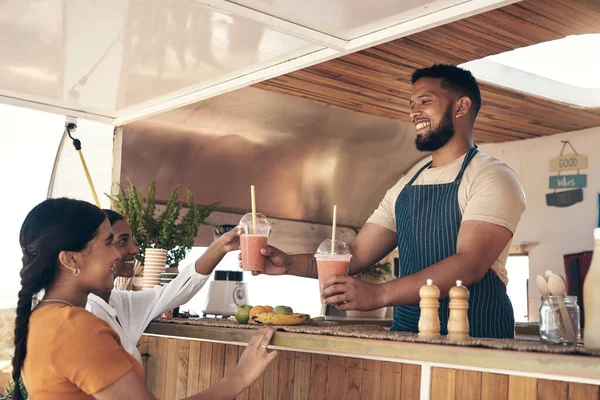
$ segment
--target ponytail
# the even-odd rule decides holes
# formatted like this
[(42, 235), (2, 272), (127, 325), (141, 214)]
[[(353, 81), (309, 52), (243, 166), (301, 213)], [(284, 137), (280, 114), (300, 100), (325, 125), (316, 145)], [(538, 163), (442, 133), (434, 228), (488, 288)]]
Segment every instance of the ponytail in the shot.
[(19, 290), (14, 333), (14, 343), (15, 347), (14, 356), (12, 361), (14, 386), (13, 400), (24, 400), (24, 394), (21, 389), (20, 383), (23, 367), (27, 352), (27, 340), (34, 296), (42, 290), (48, 288), (53, 282), (56, 274), (59, 252), (64, 251), (81, 251), (86, 247), (88, 242), (94, 238), (101, 223), (106, 219), (106, 215), (97, 207), (87, 202), (64, 198), (46, 200), (34, 207), (27, 216), (21, 228), (19, 239), (23, 254), (21, 275), (21, 290)]

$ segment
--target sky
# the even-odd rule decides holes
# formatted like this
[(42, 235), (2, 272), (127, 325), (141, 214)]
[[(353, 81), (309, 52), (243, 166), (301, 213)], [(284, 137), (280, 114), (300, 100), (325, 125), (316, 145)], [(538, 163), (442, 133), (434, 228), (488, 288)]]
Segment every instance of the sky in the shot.
[(57, 115), (0, 104), (0, 120), (3, 126), (2, 138), (0, 148), (1, 193), (0, 198), (0, 209), (3, 213), (3, 227), (0, 231), (0, 241), (3, 246), (2, 279), (0, 279), (0, 309), (16, 306), (18, 290), (20, 285), (19, 272), (21, 265), (21, 252), (18, 240), (21, 225), (27, 214), (36, 204), (46, 199), (49, 181), (57, 151), (63, 133), (64, 117)]

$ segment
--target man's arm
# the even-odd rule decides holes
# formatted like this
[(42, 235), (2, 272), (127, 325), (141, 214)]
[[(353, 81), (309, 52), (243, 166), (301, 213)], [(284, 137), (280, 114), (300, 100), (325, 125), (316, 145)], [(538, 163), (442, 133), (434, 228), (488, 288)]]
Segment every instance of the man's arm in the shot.
[(439, 287), (443, 297), (447, 297), (449, 289), (456, 284), (456, 280), (461, 279), (466, 286), (479, 282), (512, 238), (512, 232), (506, 228), (495, 224), (478, 221), (465, 221), (461, 225), (458, 235), (457, 244), (457, 253), (419, 272), (384, 284), (374, 285), (348, 277), (335, 277), (325, 284), (326, 288), (322, 291), (325, 304), (339, 305), (339, 310), (369, 310), (387, 306), (398, 305), (417, 304), (420, 300), (418, 292), (427, 279), (432, 279), (435, 285)]
[[(373, 265), (391, 252), (397, 246), (396, 237), (396, 233), (373, 223), (366, 223), (355, 238), (349, 245), (352, 256), (350, 264), (350, 275), (353, 275)], [(317, 272), (316, 261), (313, 253), (305, 253), (288, 255), (288, 265), (287, 274), (304, 277), (317, 278)], [(270, 259), (276, 258), (275, 254), (269, 252)]]

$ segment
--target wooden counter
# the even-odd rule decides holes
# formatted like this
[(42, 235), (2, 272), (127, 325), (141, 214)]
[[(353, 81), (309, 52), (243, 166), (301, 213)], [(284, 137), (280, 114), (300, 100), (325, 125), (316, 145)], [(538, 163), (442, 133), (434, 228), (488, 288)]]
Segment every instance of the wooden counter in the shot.
[[(253, 386), (237, 398), (244, 399), (368, 399), (440, 400), (444, 399), (527, 400), (539, 399), (600, 400), (600, 358), (588, 356), (523, 352), (479, 348), (338, 337), (296, 333), (276, 332), (270, 347), (281, 351), (280, 355)], [(179, 399), (209, 387), (234, 368), (241, 353), (255, 331), (249, 330), (155, 323), (151, 324), (140, 341), (140, 352), (150, 354), (145, 363), (147, 385), (158, 399)]]

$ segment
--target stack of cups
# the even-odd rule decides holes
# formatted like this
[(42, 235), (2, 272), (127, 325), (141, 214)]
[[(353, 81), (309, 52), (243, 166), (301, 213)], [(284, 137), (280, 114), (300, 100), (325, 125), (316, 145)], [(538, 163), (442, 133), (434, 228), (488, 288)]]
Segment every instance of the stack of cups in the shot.
[(242, 266), (244, 271), (257, 271), (264, 272), (265, 260), (266, 257), (261, 254), (261, 249), (266, 248), (271, 228), (269, 222), (265, 216), (261, 213), (257, 213), (254, 219), (252, 213), (246, 213), (240, 221), (239, 226), (242, 230), (240, 237), (240, 247), (242, 258)]
[(352, 256), (348, 245), (342, 241), (336, 240), (332, 243), (332, 239), (327, 239), (320, 244), (314, 256), (317, 263), (318, 276), (320, 286), (332, 276), (341, 275), (348, 275), (350, 261)]
[(165, 271), (167, 251), (163, 249), (155, 249), (149, 248), (145, 250), (145, 255), (143, 277), (143, 289), (150, 289), (160, 284), (161, 282), (161, 274)]
[(163, 272), (161, 275), (160, 281), (160, 285), (163, 286), (167, 284), (176, 278), (178, 274), (177, 272)]

